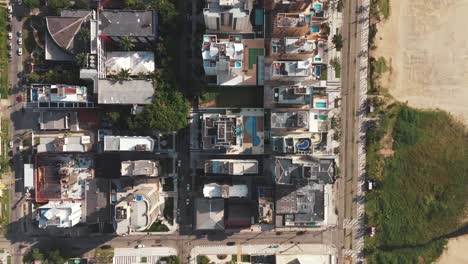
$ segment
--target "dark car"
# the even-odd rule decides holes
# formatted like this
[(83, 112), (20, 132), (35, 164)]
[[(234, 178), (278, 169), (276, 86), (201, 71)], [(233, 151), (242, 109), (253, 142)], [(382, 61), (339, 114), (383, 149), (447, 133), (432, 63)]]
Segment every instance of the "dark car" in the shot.
[(237, 243), (231, 241), (229, 242), (227, 242), (226, 245), (229, 246), (233, 246)]
[(304, 235), (305, 233), (305, 231), (300, 231), (296, 232), (296, 235), (301, 236), (299, 235)]

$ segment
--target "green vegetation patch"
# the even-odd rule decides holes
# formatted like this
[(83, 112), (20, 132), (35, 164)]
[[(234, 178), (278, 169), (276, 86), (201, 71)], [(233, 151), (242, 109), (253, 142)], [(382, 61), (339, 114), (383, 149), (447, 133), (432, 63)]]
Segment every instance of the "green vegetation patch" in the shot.
[(243, 86), (223, 87), (210, 86), (204, 87), (200, 97), (200, 104), (208, 104), (209, 107), (263, 107), (263, 91), (262, 87), (250, 86)]
[(378, 4), (379, 10), (384, 19), (387, 20), (390, 16), (391, 13), (390, 0), (378, 0)]
[[(379, 111), (381, 121), (369, 131), (368, 137), (367, 166), (369, 177), (381, 179), (381, 189), (366, 195), (366, 208), (368, 224), (377, 228), (376, 238), (366, 238), (366, 247), (369, 263), (429, 263), (440, 255), (446, 242), (444, 236), (453, 232), (460, 228), (460, 222), (468, 199), (466, 195), (468, 158), (465, 128), (444, 111), (427, 111), (417, 110), (404, 105), (394, 105)], [(379, 144), (387, 131), (391, 131), (393, 142), (393, 156), (383, 159), (378, 152), (383, 147)]]
[(260, 48), (250, 48), (249, 50), (248, 48), (249, 63), (248, 67), (250, 68), (248, 69), (253, 69), (253, 65), (256, 64), (257, 64), (257, 57), (259, 56), (263, 56), (264, 54), (264, 49)]
[(156, 221), (144, 232), (165, 232), (169, 231), (169, 228), (160, 221)]
[(384, 57), (379, 57), (378, 59), (373, 61), (375, 69), (375, 72), (378, 74), (382, 74), (388, 71), (389, 70), (389, 66), (388, 68), (386, 61)]
[(173, 220), (174, 205), (174, 198), (172, 197), (167, 197), (166, 199), (165, 197), (165, 202), (163, 212), (164, 217), (172, 226), (174, 219)]
[[(7, 99), (8, 97), (8, 58), (7, 41), (8, 43), (7, 36), (8, 32), (7, 31), (7, 12), (4, 7), (0, 7), (0, 95), (1, 99)], [(12, 52), (14, 56), (15, 55), (13, 50)]]

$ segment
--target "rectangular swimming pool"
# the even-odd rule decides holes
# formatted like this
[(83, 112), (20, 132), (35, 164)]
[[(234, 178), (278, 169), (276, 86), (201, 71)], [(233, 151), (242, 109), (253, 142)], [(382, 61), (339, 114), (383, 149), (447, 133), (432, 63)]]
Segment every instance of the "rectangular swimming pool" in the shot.
[(326, 102), (316, 102), (316, 108), (326, 108), (327, 104)]
[(320, 4), (314, 4), (313, 7), (315, 10), (320, 11), (322, 9), (322, 5)]

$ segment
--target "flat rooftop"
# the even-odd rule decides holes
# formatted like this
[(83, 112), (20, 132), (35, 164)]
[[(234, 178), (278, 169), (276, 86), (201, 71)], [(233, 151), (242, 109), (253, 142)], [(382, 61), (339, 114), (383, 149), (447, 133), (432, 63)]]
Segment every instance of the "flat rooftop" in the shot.
[(155, 67), (154, 52), (140, 51), (131, 51), (127, 52), (117, 51), (112, 52), (107, 52), (105, 66), (107, 75), (116, 75), (122, 70), (130, 70), (130, 75), (146, 74), (154, 73)]
[(102, 22), (100, 28), (103, 35), (112, 36), (135, 36), (150, 37), (156, 35), (157, 25), (157, 13), (152, 10), (104, 10), (99, 13)]
[(154, 146), (155, 142), (151, 137), (127, 136), (104, 136), (104, 151), (146, 151), (151, 152), (154, 150)]
[(153, 81), (144, 79), (139, 79), (123, 81), (117, 81), (106, 79), (98, 79), (98, 104), (116, 104), (137, 105), (141, 105), (150, 104), (153, 99), (154, 92)]

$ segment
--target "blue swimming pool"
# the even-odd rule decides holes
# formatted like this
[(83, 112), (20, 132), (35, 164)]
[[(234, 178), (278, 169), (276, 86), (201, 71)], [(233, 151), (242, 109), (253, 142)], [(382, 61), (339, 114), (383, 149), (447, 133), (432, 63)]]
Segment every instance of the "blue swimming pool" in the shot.
[(324, 121), (328, 119), (329, 118), (325, 115), (319, 115), (319, 119)]
[(320, 4), (314, 4), (313, 7), (315, 10), (320, 11), (322, 9), (322, 5)]
[(326, 102), (316, 102), (316, 108), (326, 108), (327, 104)]
[(235, 64), (235, 68), (241, 68), (242, 66), (242, 62), (240, 61), (236, 61)]
[(302, 139), (297, 143), (296, 147), (300, 150), (308, 150), (311, 144), (309, 143), (311, 143), (309, 139)]
[(257, 146), (261, 144), (261, 140), (259, 136), (257, 134), (257, 118), (255, 117), (248, 117), (245, 122), (244, 126), (245, 130), (245, 133), (249, 133), (252, 137), (252, 144), (253, 146)]
[(316, 77), (320, 77), (321, 73), (321, 67), (319, 66), (315, 66), (315, 73)]
[(320, 27), (317, 25), (312, 25), (314, 26), (310, 27), (310, 31), (311, 33), (315, 33), (320, 31)]

